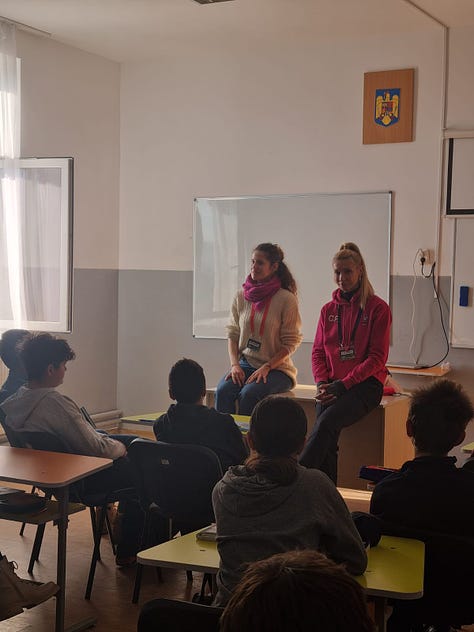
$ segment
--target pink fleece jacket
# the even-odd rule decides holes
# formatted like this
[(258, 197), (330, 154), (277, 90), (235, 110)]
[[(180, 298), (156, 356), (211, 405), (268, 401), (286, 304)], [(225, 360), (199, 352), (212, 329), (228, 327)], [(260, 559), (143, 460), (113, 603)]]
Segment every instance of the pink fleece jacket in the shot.
[(358, 291), (349, 302), (341, 297), (339, 288), (333, 292), (332, 300), (322, 308), (316, 332), (312, 353), (312, 367), (315, 383), (341, 380), (346, 388), (350, 388), (372, 376), (384, 384), (387, 373), (385, 366), (388, 356), (391, 320), (391, 312), (387, 303), (375, 295), (369, 298), (363, 311), (356, 331), (354, 343), (355, 359), (341, 361), (339, 351), (338, 314), (340, 305), (341, 325), (344, 343), (348, 343), (360, 308), (360, 297)]

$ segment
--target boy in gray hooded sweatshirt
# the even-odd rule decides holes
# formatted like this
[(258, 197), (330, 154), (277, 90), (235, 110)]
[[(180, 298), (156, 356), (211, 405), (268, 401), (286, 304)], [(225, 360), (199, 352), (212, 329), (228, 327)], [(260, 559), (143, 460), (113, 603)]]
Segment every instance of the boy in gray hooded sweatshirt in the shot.
[(244, 465), (231, 467), (213, 490), (213, 503), (217, 528), (217, 545), (221, 560), (217, 578), (218, 590), (214, 605), (222, 606), (226, 604), (233, 589), (239, 580), (246, 564), (282, 552), (299, 549), (313, 549), (322, 551), (335, 561), (344, 564), (349, 573), (359, 575), (365, 571), (367, 560), (365, 549), (345, 503), (331, 480), (319, 470), (305, 468), (297, 463), (297, 457), (304, 445), (307, 423), (303, 409), (294, 399), (283, 397), (271, 397), (259, 402), (252, 413), (248, 438), (251, 454)]
[[(28, 381), (26, 386), (21, 386), (16, 393), (3, 402), (1, 406), (6, 416), (5, 425), (21, 437), (21, 432), (46, 432), (59, 437), (69, 453), (82, 455), (108, 458), (114, 461), (112, 468), (89, 477), (84, 481), (88, 493), (105, 493), (115, 489), (133, 487), (133, 474), (126, 456), (126, 446), (122, 442), (95, 430), (84, 418), (76, 402), (55, 390), (62, 383), (66, 372), (66, 363), (76, 357), (66, 340), (54, 337), (48, 333), (28, 334), (23, 340), (19, 353), (27, 374)], [(118, 566), (129, 566), (135, 562), (143, 520), (143, 516), (137, 499), (125, 500), (122, 528), (123, 536), (117, 547), (116, 562)]]

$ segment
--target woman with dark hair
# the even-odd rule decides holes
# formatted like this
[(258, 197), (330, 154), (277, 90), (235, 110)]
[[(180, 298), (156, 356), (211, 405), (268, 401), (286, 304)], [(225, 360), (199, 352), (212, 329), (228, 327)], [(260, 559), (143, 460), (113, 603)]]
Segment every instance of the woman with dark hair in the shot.
[(300, 632), (339, 632), (343, 630), (354, 632), (375, 632), (375, 625), (368, 613), (364, 590), (347, 572), (342, 566), (336, 564), (322, 554), (312, 550), (299, 550), (275, 555), (267, 559), (250, 564), (233, 593), (221, 618), (220, 627), (221, 632), (289, 632), (296, 629)]
[(280, 552), (296, 549), (310, 549), (321, 550), (337, 562), (344, 564), (351, 574), (362, 574), (366, 567), (367, 559), (364, 547), (346, 506), (338, 491), (325, 475), (317, 470), (309, 470), (297, 464), (297, 457), (304, 444), (307, 426), (306, 416), (300, 405), (291, 398), (278, 396), (265, 399), (258, 403), (251, 416), (248, 440), (251, 453), (244, 465), (231, 467), (213, 490), (213, 503), (217, 528), (217, 545), (220, 556), (220, 566), (217, 578), (218, 592), (214, 605), (223, 606), (241, 577), (244, 565)]
[(365, 263), (358, 247), (353, 242), (343, 243), (333, 259), (334, 280), (338, 287), (334, 292), (331, 301), (322, 307), (312, 351), (312, 365), (313, 375), (318, 388), (316, 399), (316, 423), (300, 459), (301, 465), (322, 470), (337, 484), (337, 444), (341, 430), (357, 422), (380, 403), (387, 372), (385, 365), (388, 356), (391, 320), (390, 308), (382, 299), (376, 296), (368, 278)]
[(239, 414), (250, 415), (256, 403), (268, 395), (287, 391), (295, 386), (297, 371), (290, 357), (302, 341), (301, 322), (298, 307), (296, 283), (284, 260), (284, 253), (277, 244), (261, 243), (253, 250), (250, 273), (242, 287), (237, 293), (233, 301), (228, 329), (228, 350), (231, 368), (218, 384), (214, 406), (221, 412), (236, 413), (236, 400), (239, 400)]

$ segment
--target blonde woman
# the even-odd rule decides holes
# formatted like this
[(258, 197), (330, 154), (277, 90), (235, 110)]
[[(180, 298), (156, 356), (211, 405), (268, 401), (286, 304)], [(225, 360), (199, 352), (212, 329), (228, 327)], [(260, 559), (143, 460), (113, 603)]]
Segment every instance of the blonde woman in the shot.
[(391, 319), (390, 307), (382, 299), (376, 296), (368, 278), (365, 263), (358, 247), (353, 242), (343, 243), (333, 259), (334, 280), (338, 288), (333, 293), (332, 300), (322, 307), (312, 351), (312, 365), (313, 375), (318, 388), (316, 399), (316, 423), (299, 461), (307, 467), (321, 469), (337, 484), (337, 447), (339, 435), (342, 429), (357, 422), (380, 403), (383, 393), (383, 386), (387, 373), (385, 366), (388, 354)]

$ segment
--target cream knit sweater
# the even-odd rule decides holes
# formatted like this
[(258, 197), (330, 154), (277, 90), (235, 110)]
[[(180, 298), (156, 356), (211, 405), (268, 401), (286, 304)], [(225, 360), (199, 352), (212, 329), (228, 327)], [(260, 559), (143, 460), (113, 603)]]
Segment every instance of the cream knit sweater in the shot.
[[(288, 290), (279, 289), (271, 299), (262, 335), (259, 334), (264, 311), (255, 311), (254, 318), (254, 329), (252, 333), (250, 325), (252, 303), (245, 300), (243, 294), (243, 290), (239, 290), (234, 299), (231, 310), (230, 321), (227, 327), (229, 339), (237, 341), (240, 355), (244, 357), (250, 365), (257, 369), (271, 359), (277, 353), (284, 347), (289, 355), (279, 366), (271, 368), (282, 371), (291, 378), (294, 386), (296, 382), (297, 370), (290, 357), (302, 342), (301, 323), (296, 296)], [(258, 351), (248, 348), (247, 345), (249, 338), (261, 342), (261, 346)]]

